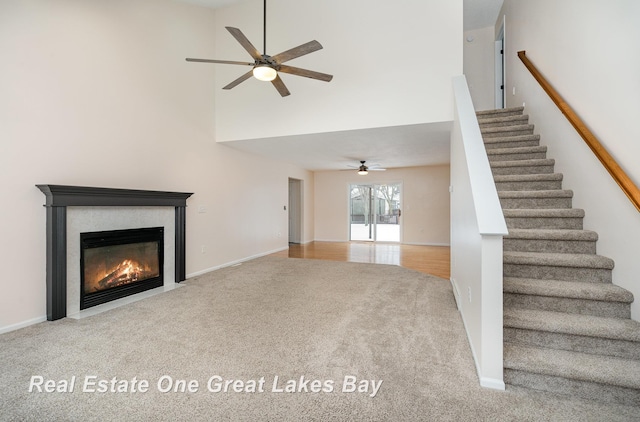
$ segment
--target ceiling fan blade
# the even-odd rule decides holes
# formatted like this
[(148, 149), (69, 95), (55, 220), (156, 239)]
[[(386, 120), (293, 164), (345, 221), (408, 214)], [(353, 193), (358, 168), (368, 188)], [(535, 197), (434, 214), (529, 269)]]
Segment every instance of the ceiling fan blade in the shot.
[(262, 56), (252, 43), (248, 39), (241, 31), (240, 29), (232, 27), (225, 27), (231, 34), (245, 49), (254, 59), (259, 61), (262, 60)]
[(282, 63), (302, 56), (319, 50), (323, 48), (321, 44), (318, 41), (314, 40), (307, 43), (303, 44), (299, 46), (278, 54), (271, 58), (277, 62), (275, 63)]
[(299, 76), (303, 76), (309, 78), (323, 81), (328, 82), (332, 80), (333, 76), (331, 75), (309, 70), (290, 66), (285, 65), (281, 65), (278, 70), (281, 72)]
[(289, 91), (279, 76), (278, 77), (277, 75), (275, 79), (271, 81), (273, 85), (278, 91), (282, 97), (284, 97), (290, 95)]
[(224, 87), (222, 89), (229, 90), (240, 84), (242, 82), (252, 77), (253, 75), (253, 70), (250, 70), (250, 71), (244, 74)]
[(242, 65), (254, 66), (256, 64), (254, 63), (236, 61), (216, 60), (210, 59), (209, 59), (186, 58), (186, 61), (191, 62), (213, 63), (225, 64)]
[(386, 169), (382, 168), (367, 168), (368, 171), (386, 171)]

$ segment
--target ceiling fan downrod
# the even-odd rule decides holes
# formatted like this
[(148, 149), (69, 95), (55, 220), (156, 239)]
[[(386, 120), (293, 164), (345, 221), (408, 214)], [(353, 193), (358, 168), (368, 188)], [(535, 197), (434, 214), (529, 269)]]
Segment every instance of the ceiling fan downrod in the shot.
[(264, 0), (263, 7), (263, 55), (267, 55), (266, 48), (266, 12), (267, 0)]

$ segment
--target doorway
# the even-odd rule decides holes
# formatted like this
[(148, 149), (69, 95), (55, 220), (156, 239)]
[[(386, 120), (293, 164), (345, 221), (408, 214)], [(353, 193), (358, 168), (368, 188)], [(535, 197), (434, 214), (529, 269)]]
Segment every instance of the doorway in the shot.
[(504, 52), (505, 48), (505, 28), (506, 16), (503, 16), (503, 21), (498, 34), (495, 44), (495, 109), (502, 109), (506, 107), (506, 86), (505, 63), (505, 56)]
[(302, 243), (303, 221), (302, 213), (303, 189), (303, 181), (298, 179), (289, 178), (288, 218), (288, 228), (289, 234), (288, 239), (289, 243), (299, 244)]
[(350, 234), (349, 239), (353, 241), (388, 242), (400, 242), (401, 224), (401, 184), (354, 184), (349, 186), (349, 226)]

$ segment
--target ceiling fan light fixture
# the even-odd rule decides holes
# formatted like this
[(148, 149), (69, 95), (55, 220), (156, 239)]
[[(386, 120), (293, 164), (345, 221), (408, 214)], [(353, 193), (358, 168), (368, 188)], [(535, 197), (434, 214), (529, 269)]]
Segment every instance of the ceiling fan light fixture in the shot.
[(253, 75), (256, 79), (267, 82), (272, 81), (277, 77), (277, 72), (274, 68), (264, 65), (254, 67), (253, 71)]
[(363, 176), (368, 174), (368, 171), (364, 170), (360, 170), (356, 173), (359, 175), (363, 175)]

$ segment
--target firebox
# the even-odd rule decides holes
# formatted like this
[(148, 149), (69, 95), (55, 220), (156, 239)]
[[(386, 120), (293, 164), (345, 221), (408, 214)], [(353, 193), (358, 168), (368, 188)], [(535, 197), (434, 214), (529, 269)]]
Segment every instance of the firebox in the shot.
[(163, 227), (108, 231), (80, 233), (81, 250), (80, 263), (81, 282), (80, 296), (80, 309), (84, 309), (144, 291), (163, 286), (164, 236)]

